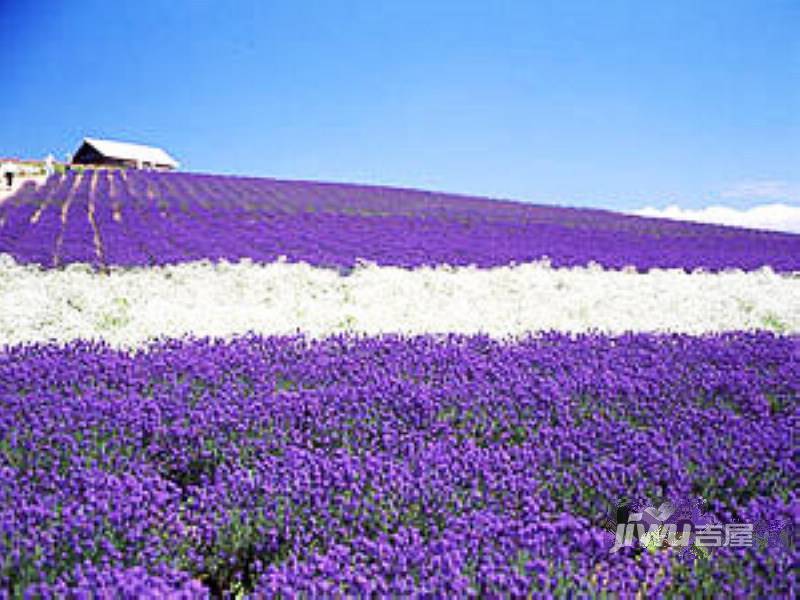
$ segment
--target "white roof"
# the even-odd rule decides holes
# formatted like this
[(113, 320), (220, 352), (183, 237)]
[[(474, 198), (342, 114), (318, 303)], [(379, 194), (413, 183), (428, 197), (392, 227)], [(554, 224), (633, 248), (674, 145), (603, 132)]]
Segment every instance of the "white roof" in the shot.
[(103, 155), (111, 158), (132, 160), (150, 163), (156, 165), (167, 165), (177, 169), (178, 164), (164, 149), (138, 144), (92, 138), (86, 137), (83, 142), (90, 145)]

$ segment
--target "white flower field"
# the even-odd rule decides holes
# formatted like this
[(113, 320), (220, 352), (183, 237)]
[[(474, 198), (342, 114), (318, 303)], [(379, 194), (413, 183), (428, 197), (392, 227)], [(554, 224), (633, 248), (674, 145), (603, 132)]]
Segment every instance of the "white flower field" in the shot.
[(79, 264), (57, 271), (19, 265), (6, 255), (0, 263), (0, 339), (11, 344), (51, 340), (102, 339), (113, 345), (131, 347), (162, 337), (237, 335), (252, 332), (266, 335), (300, 332), (315, 338), (341, 332), (368, 333), (485, 333), (499, 338), (549, 330), (620, 333), (627, 331), (694, 333), (762, 329), (783, 333), (800, 332), (800, 275), (778, 274), (767, 268), (750, 272), (734, 270), (716, 273), (653, 269), (645, 273), (604, 269), (598, 266), (555, 269), (543, 262), (484, 269), (446, 266), (410, 269), (362, 264), (347, 274), (302, 263), (211, 263), (206, 261), (159, 267), (114, 268), (104, 273)]

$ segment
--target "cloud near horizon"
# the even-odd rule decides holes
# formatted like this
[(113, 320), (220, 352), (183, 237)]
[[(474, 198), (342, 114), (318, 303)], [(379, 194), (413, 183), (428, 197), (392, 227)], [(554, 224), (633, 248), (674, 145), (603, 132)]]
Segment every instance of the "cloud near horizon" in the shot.
[(700, 209), (685, 209), (675, 205), (670, 205), (665, 208), (661, 209), (650, 206), (632, 211), (631, 214), (640, 216), (699, 222), (795, 233), (800, 233), (800, 206), (791, 206), (784, 204), (776, 203), (756, 206), (748, 209), (740, 209), (719, 205), (715, 205)]

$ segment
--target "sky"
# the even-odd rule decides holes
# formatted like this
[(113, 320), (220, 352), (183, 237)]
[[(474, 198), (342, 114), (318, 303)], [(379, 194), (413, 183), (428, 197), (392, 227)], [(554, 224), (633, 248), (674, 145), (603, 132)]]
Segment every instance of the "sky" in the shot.
[(621, 210), (677, 208), (691, 213), (716, 204), (745, 211), (770, 203), (790, 208), (800, 224), (800, 4), (797, 0), (544, 1), (484, 2), (434, 0), (165, 2), (65, 2), (0, 0), (0, 156), (64, 158), (87, 135), (163, 146), (190, 171), (398, 185), (552, 204), (604, 207)]

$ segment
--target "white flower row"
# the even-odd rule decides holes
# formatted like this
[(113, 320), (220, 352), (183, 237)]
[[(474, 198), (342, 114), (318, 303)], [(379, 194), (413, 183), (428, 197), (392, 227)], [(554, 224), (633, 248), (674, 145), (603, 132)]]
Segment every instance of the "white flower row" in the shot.
[(650, 331), (699, 333), (729, 330), (768, 329), (786, 333), (800, 332), (800, 274), (779, 275), (768, 269), (755, 272), (685, 273), (679, 270), (613, 271), (597, 267), (556, 269), (543, 262), (488, 269), (440, 267), (410, 270), (364, 264), (348, 275), (308, 265), (279, 262), (260, 266), (249, 262), (212, 264), (203, 262), (156, 268), (115, 269), (103, 274), (77, 264), (57, 271), (19, 265), (7, 256), (0, 256), (0, 345), (42, 340), (103, 339), (117, 346), (137, 346), (157, 337), (202, 336), (228, 336), (252, 331), (263, 334), (302, 332), (313, 337), (346, 331), (373, 334), (389, 332), (410, 333), (483, 332), (500, 338), (544, 330), (621, 332)]

